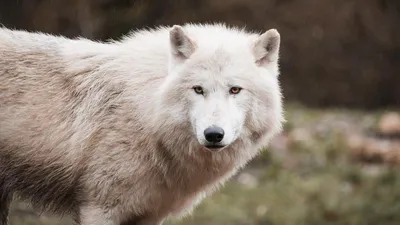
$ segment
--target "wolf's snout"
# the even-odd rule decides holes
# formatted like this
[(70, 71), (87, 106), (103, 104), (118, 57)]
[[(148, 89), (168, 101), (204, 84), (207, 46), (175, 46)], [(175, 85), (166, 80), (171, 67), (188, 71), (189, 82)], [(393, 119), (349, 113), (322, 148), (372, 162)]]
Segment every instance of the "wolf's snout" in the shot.
[(213, 126), (208, 128), (204, 131), (205, 139), (209, 142), (214, 144), (218, 143), (222, 141), (224, 137), (224, 133), (225, 134), (223, 129), (219, 127)]

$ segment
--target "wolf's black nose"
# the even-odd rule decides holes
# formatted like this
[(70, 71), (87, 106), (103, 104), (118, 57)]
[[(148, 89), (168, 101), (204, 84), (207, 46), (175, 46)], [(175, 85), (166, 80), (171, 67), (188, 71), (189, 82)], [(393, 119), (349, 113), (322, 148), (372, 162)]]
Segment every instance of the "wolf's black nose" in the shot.
[(224, 136), (224, 131), (223, 129), (219, 127), (213, 126), (208, 128), (204, 131), (205, 139), (209, 142), (214, 143), (218, 143), (222, 141)]

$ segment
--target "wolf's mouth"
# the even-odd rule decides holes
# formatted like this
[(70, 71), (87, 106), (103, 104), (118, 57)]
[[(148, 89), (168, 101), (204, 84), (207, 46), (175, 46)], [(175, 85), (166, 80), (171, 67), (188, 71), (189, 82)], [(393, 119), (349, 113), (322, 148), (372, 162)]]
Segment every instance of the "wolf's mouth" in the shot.
[(212, 152), (216, 152), (221, 150), (221, 149), (225, 147), (225, 145), (209, 144), (210, 145), (205, 145), (205, 146), (207, 149), (208, 150)]

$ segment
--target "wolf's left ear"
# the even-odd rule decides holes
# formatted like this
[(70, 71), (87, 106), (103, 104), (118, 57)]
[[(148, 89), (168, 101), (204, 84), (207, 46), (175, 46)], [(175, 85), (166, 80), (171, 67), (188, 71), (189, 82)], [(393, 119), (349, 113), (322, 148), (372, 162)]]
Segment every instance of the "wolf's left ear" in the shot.
[(276, 61), (279, 59), (280, 40), (280, 35), (276, 29), (270, 29), (258, 37), (255, 41), (253, 47), (253, 51), (256, 61), (257, 65), (262, 66), (264, 66), (271, 62)]
[(182, 27), (178, 25), (174, 25), (170, 31), (170, 40), (172, 55), (180, 59), (187, 59), (192, 55), (195, 50), (195, 45), (193, 41), (188, 37), (185, 31)]

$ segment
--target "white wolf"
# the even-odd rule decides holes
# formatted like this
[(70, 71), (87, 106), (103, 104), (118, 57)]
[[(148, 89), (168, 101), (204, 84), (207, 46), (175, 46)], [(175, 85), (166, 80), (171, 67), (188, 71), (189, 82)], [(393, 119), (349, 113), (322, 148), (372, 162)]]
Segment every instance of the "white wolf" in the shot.
[(80, 225), (116, 225), (120, 224), (159, 225), (170, 216), (179, 216), (191, 211), (204, 197), (210, 194), (254, 157), (282, 127), (284, 120), (280, 87), (278, 80), (280, 35), (274, 28), (261, 34), (248, 32), (221, 24), (187, 24), (133, 32), (119, 41), (97, 42), (82, 38), (70, 39), (59, 36), (0, 28), (0, 224), (6, 224), (9, 204), (13, 195), (28, 200), (35, 206), (58, 213), (69, 213)]

